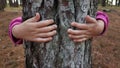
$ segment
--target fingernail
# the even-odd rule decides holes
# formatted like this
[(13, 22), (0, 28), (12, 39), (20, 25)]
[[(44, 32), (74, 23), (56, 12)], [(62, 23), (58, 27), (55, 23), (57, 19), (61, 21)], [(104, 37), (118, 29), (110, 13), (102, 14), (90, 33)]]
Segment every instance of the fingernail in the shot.
[(71, 35), (68, 36), (71, 37)]
[(78, 41), (74, 40), (72, 41), (76, 42)]
[(55, 29), (54, 33), (56, 34), (57, 32)]
[(75, 25), (75, 22), (72, 22), (71, 24), (72, 26)]
[(75, 23), (73, 22), (72, 22), (71, 25)]
[(68, 30), (72, 30), (70, 27)]
[(52, 22), (54, 22), (54, 20), (52, 19), (49, 20)]
[(68, 29), (67, 32), (70, 32), (70, 29)]
[(54, 25), (55, 28), (57, 28), (57, 25)]
[(52, 40), (54, 38), (50, 37), (49, 39)]

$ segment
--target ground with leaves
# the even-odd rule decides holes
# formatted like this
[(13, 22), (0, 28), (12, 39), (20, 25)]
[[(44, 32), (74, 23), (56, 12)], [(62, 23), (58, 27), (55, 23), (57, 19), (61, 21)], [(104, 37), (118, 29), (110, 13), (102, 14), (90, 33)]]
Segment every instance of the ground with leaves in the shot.
[[(102, 36), (96, 37), (93, 39), (92, 54), (92, 62), (93, 60), (92, 64), (93, 68), (120, 68), (120, 8), (116, 7), (110, 7), (111, 11), (106, 13), (108, 14), (110, 18), (110, 22), (109, 27), (106, 33)], [(14, 45), (10, 39), (9, 40), (8, 34), (8, 30), (9, 22), (14, 18), (19, 17), (17, 16), (22, 16), (21, 11), (21, 7), (20, 9), (12, 8), (8, 8), (3, 12), (4, 11), (0, 11), (0, 68), (24, 68), (24, 50), (22, 45), (14, 46)]]

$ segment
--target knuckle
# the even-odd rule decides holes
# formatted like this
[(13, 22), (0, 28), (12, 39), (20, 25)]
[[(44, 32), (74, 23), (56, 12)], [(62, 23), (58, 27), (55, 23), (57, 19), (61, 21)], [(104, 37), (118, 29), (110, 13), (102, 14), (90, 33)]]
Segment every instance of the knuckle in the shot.
[(33, 23), (32, 26), (34, 27), (38, 27), (39, 25), (35, 23)]

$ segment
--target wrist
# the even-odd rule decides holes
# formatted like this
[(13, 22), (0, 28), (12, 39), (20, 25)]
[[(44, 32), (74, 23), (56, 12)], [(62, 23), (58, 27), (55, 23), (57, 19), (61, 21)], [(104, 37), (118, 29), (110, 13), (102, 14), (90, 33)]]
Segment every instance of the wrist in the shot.
[(104, 34), (106, 30), (108, 27), (109, 22), (108, 15), (105, 13), (100, 11), (98, 12), (97, 13), (96, 20), (100, 20), (104, 22), (102, 22), (104, 25), (103, 30), (100, 34), (100, 35)]
[(98, 35), (102, 35), (104, 32), (105, 26), (104, 21), (100, 20), (96, 20), (98, 21), (97, 25), (98, 23), (98, 28), (96, 29), (100, 32), (99, 33)]
[(15, 25), (12, 29), (12, 34), (16, 39), (20, 39), (21, 38), (20, 35), (21, 28), (21, 24), (19, 24)]

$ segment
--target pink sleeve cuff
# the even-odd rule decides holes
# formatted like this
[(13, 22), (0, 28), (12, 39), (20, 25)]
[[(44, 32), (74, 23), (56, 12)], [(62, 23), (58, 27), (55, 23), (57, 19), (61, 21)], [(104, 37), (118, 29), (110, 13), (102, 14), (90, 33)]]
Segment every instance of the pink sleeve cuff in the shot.
[(96, 16), (96, 20), (100, 20), (104, 21), (104, 28), (100, 35), (104, 34), (107, 28), (108, 28), (109, 20), (107, 14), (103, 12), (99, 11), (98, 11)]
[(20, 24), (22, 22), (22, 18), (20, 17), (14, 19), (10, 22), (9, 27), (9, 36), (10, 38), (13, 42), (14, 43), (16, 44), (14, 45), (18, 44), (22, 44), (23, 40), (15, 38), (12, 34), (12, 28), (16, 25)]

